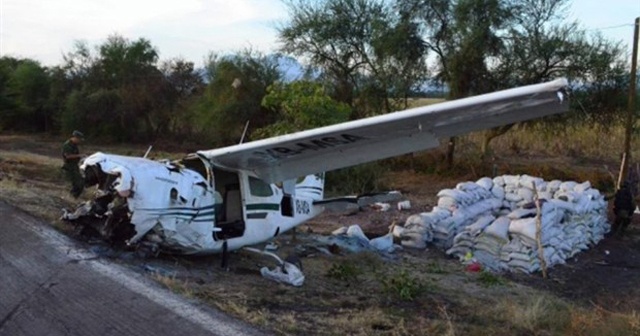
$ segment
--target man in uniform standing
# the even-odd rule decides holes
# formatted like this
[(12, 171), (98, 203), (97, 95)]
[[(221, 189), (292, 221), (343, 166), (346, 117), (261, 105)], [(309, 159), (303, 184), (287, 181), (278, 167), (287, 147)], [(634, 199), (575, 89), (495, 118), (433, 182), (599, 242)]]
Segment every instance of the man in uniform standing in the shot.
[(613, 211), (614, 209), (615, 220), (612, 228), (612, 232), (614, 235), (623, 236), (625, 231), (632, 219), (636, 206), (631, 184), (626, 180), (615, 194)]
[(75, 130), (70, 138), (63, 144), (62, 151), (63, 159), (64, 163), (62, 168), (64, 171), (67, 179), (71, 184), (72, 187), (70, 192), (73, 197), (77, 198), (81, 195), (84, 188), (84, 182), (79, 169), (79, 161), (84, 156), (80, 154), (78, 145), (84, 138), (83, 134), (79, 131)]

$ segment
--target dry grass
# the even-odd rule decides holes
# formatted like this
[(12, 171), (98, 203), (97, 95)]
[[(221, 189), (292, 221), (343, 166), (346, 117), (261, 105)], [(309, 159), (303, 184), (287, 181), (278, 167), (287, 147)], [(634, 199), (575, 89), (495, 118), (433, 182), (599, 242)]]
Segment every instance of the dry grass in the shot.
[(54, 223), (60, 228), (58, 221), (62, 208), (74, 206), (75, 202), (68, 194), (67, 184), (60, 169), (61, 162), (50, 157), (42, 155), (18, 151), (16, 152), (0, 151), (0, 197), (11, 204), (22, 208), (27, 211)]
[(408, 104), (409, 108), (419, 107), (424, 106), (435, 104), (445, 101), (445, 99), (443, 98), (411, 98), (408, 100)]
[(523, 300), (517, 301), (511, 298), (502, 298), (491, 312), (498, 317), (511, 325), (513, 329), (524, 331), (533, 334), (540, 334), (556, 332), (560, 332), (566, 329), (569, 323), (570, 314), (569, 307), (566, 303), (550, 296), (538, 294), (533, 296), (527, 297)]
[(569, 335), (601, 335), (605, 336), (624, 335), (640, 335), (640, 315), (635, 311), (627, 313), (611, 312), (597, 306), (589, 309), (585, 308), (575, 308), (570, 311), (570, 326), (566, 333)]
[[(623, 148), (624, 136), (624, 129), (622, 125), (603, 126), (598, 124), (590, 125), (581, 125), (577, 127), (561, 127), (555, 125), (555, 129), (541, 124), (534, 125), (520, 125), (505, 134), (493, 140), (491, 147), (493, 153), (498, 156), (518, 154), (516, 155), (523, 156), (552, 158), (565, 157), (580, 161), (618, 161)], [(478, 132), (464, 137), (463, 143), (467, 150), (478, 151), (482, 133)], [(636, 138), (633, 142), (631, 147), (633, 151), (632, 155), (637, 158), (640, 153), (640, 141)]]

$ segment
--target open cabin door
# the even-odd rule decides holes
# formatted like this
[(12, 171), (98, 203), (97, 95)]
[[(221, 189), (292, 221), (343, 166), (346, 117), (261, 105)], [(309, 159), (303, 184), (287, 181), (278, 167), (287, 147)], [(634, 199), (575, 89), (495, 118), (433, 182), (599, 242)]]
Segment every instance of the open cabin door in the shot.
[(283, 197), (280, 206), (281, 211), (281, 215), (285, 217), (294, 217), (294, 208), (293, 204), (294, 204), (295, 193), (296, 181), (294, 180), (287, 180), (282, 182)]
[(214, 187), (216, 195), (215, 218), (215, 226), (221, 230), (214, 234), (214, 239), (221, 240), (240, 237), (245, 233), (245, 223), (244, 219), (242, 195), (239, 177), (237, 173), (212, 167), (212, 174)]

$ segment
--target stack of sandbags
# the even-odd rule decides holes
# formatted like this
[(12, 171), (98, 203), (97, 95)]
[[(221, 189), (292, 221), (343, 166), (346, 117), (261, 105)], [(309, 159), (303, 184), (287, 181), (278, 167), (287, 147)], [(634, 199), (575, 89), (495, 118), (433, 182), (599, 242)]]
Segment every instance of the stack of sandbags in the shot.
[(504, 175), (493, 179), (483, 178), (474, 183), (469, 182), (461, 183), (454, 189), (445, 189), (439, 193), (439, 210), (445, 207), (452, 212), (448, 220), (434, 221), (430, 223), (432, 229), (434, 244), (447, 249), (447, 253), (462, 259), (471, 253), (479, 262), (491, 264), (486, 266), (492, 269), (508, 269), (526, 272), (532, 272), (540, 269), (537, 236), (537, 215), (538, 211), (534, 202), (536, 195), (540, 199), (541, 213), (540, 217), (541, 233), (541, 241), (545, 262), (549, 267), (560, 263), (601, 240), (609, 229), (606, 217), (606, 202), (598, 190), (591, 188), (589, 181), (579, 184), (572, 181), (563, 182), (558, 180), (547, 182), (539, 178), (526, 175)]
[(424, 249), (428, 242), (432, 242), (434, 233), (434, 224), (450, 220), (451, 212), (445, 209), (434, 207), (433, 211), (410, 216), (406, 221), (403, 229), (394, 231), (394, 235), (400, 238), (402, 246)]
[(447, 253), (459, 256), (464, 256), (475, 249), (475, 241), (478, 236), (483, 232), (486, 227), (493, 223), (495, 217), (491, 215), (485, 215), (479, 217), (474, 223), (464, 228), (462, 232), (455, 236), (454, 241), (453, 247), (447, 251)]
[(499, 217), (484, 229), (483, 232), (478, 235), (475, 241), (475, 251), (482, 251), (488, 254), (495, 259), (499, 259), (502, 247), (510, 241), (508, 235), (510, 224), (510, 220), (506, 217)]
[(438, 204), (431, 212), (414, 215), (408, 218), (401, 233), (397, 235), (401, 240), (404, 247), (426, 248), (426, 243), (431, 242), (435, 245), (444, 249), (450, 248), (454, 243), (454, 237), (466, 227), (473, 223), (486, 214), (496, 212), (502, 205), (502, 201), (492, 193), (493, 181), (489, 178), (484, 178), (475, 182), (469, 182), (459, 183), (455, 189), (444, 189), (438, 193)]

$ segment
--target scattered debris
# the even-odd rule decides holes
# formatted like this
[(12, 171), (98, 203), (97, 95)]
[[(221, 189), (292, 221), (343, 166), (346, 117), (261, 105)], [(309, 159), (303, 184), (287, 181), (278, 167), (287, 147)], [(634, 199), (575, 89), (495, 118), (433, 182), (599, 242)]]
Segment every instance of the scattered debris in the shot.
[(302, 272), (302, 266), (299, 260), (295, 257), (290, 257), (283, 261), (279, 256), (271, 252), (250, 247), (244, 247), (243, 250), (272, 258), (279, 264), (275, 268), (271, 269), (265, 266), (260, 269), (261, 275), (266, 278), (277, 282), (291, 285), (297, 287), (299, 287), (303, 285), (305, 278), (304, 274)]
[(391, 207), (392, 206), (388, 203), (384, 203), (378, 202), (370, 206), (373, 209), (377, 211), (384, 212), (388, 211)]
[(358, 196), (350, 196), (328, 199), (327, 199), (314, 203), (323, 205), (326, 211), (335, 212), (345, 216), (356, 214), (363, 208), (368, 207), (378, 211), (387, 211), (391, 209), (391, 202), (399, 202), (403, 197), (401, 193), (397, 191), (390, 191), (388, 192)]
[(271, 270), (267, 267), (262, 267), (260, 271), (262, 276), (268, 279), (273, 280), (280, 283), (288, 284), (293, 286), (298, 287), (302, 286), (305, 278), (302, 272), (298, 267), (291, 263), (285, 261), (282, 266), (278, 266)]
[(312, 239), (322, 246), (310, 246), (323, 253), (328, 254), (338, 254), (344, 251), (352, 253), (367, 251), (387, 253), (392, 253), (402, 247), (394, 243), (394, 238), (395, 224), (392, 224), (388, 234), (370, 240), (364, 233), (359, 225), (352, 225), (348, 227), (342, 227), (333, 231), (330, 236), (317, 235)]
[(409, 200), (404, 200), (406, 201), (401, 201), (397, 203), (397, 209), (400, 211), (404, 210), (408, 210), (411, 209), (411, 204)]

